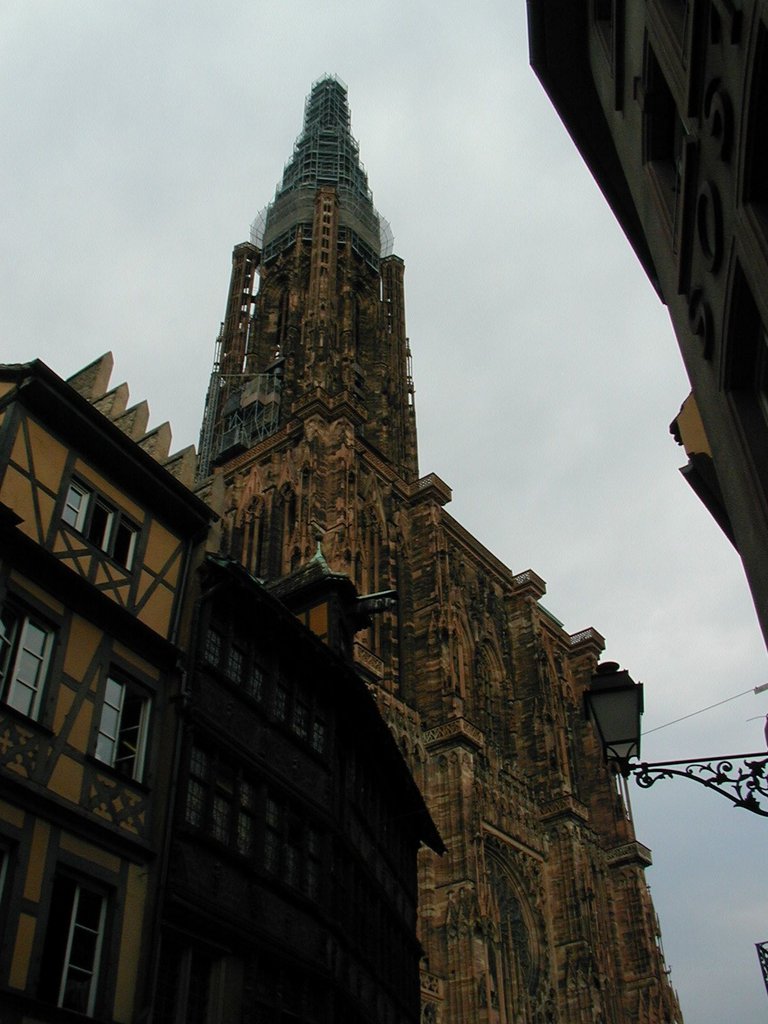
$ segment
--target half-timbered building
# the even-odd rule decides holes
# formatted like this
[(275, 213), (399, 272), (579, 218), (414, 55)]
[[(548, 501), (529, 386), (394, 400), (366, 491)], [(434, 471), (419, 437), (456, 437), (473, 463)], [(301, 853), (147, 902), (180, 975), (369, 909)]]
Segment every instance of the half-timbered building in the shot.
[[(170, 437), (167, 426), (146, 432), (146, 405), (127, 408), (127, 387), (107, 390), (111, 359), (105, 356), (66, 384), (42, 363), (0, 367), (0, 999), (3, 1024), (70, 1019), (66, 1011), (125, 1024), (138, 1018), (145, 995), (145, 966), (152, 954), (154, 923), (152, 917), (171, 770), (159, 740), (179, 657), (178, 627), (182, 590), (192, 547), (205, 536), (211, 513), (159, 461)], [(167, 460), (178, 472), (186, 461), (183, 457)]]

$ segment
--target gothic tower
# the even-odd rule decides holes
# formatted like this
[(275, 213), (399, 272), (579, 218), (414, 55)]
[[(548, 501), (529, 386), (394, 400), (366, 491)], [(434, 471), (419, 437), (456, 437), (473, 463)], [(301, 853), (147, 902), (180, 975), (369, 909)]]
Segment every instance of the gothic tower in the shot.
[(396, 590), (397, 600), (358, 634), (353, 654), (424, 793), (448, 851), (442, 858), (424, 850), (420, 871), (420, 938), (424, 951), (422, 1020), (431, 1024), (672, 1024), (682, 1019), (664, 968), (656, 919), (643, 875), (651, 854), (636, 838), (626, 804), (603, 766), (581, 710), (582, 697), (604, 645), (594, 628), (569, 634), (540, 603), (546, 587), (534, 571), (511, 572), (446, 511), (451, 489), (434, 474), (419, 477), (409, 347), (405, 328), (402, 260), (391, 254), (391, 234), (374, 205), (352, 133), (345, 86), (328, 76), (315, 83), (305, 106), (304, 125), (273, 201), (255, 223), (250, 241), (235, 247), (226, 315), (219, 334), (201, 438), (200, 489), (220, 514), (220, 551), (263, 579), (277, 581), (312, 560), (319, 539), (329, 568), (352, 579), (361, 595)]

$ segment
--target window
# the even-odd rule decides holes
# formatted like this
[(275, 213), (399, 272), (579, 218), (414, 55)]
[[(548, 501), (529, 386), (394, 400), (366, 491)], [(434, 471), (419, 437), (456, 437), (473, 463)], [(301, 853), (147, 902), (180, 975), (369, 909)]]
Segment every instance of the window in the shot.
[(104, 935), (106, 912), (106, 900), (104, 896), (67, 876), (59, 875), (54, 879), (47, 930), (41, 966), (39, 993), (41, 998), (60, 1007), (93, 1016), (96, 997), (100, 959)]
[(306, 814), (272, 794), (268, 794), (265, 803), (263, 859), (264, 868), (287, 884), (302, 891), (312, 899), (316, 899), (320, 892), (322, 857), (322, 836), (319, 830), (306, 820)]
[(51, 629), (38, 620), (25, 615), (13, 608), (5, 606), (0, 613), (0, 688), (4, 702), (23, 714), (36, 718), (39, 712), (43, 687), (50, 659), (54, 633)]
[(221, 958), (213, 951), (201, 946), (192, 946), (180, 937), (169, 935), (163, 937), (158, 984), (157, 1000), (153, 1019), (158, 1024), (211, 1024), (225, 1019), (214, 1009), (221, 1002), (217, 988), (217, 981), (224, 982)]
[(150, 700), (136, 684), (111, 678), (107, 680), (96, 746), (96, 757), (127, 777), (138, 781), (142, 779), (148, 725)]
[(327, 727), (324, 721), (319, 718), (315, 718), (312, 726), (311, 745), (315, 751), (321, 754), (325, 752), (327, 736)]
[(658, 184), (660, 195), (672, 221), (676, 210), (677, 197), (681, 187), (683, 153), (686, 130), (677, 109), (675, 101), (659, 63), (651, 47), (646, 48), (644, 84), (645, 91), (644, 106), (644, 161), (649, 164)]
[(277, 721), (285, 721), (287, 716), (289, 698), (290, 692), (282, 681), (278, 680), (275, 685), (273, 696), (273, 705), (272, 709), (274, 717)]
[(768, 111), (768, 28), (761, 20), (758, 27), (752, 76), (749, 85), (748, 127), (746, 137), (744, 168), (744, 197), (747, 202), (756, 205), (765, 217), (768, 200), (768, 143), (765, 128)]
[(69, 487), (62, 515), (62, 519), (71, 526), (82, 532), (87, 506), (88, 492), (78, 484), (72, 483)]
[(204, 656), (205, 660), (214, 665), (218, 665), (221, 659), (221, 654), (223, 646), (223, 639), (221, 633), (211, 626), (207, 631), (205, 640), (204, 651)]
[(126, 569), (131, 569), (134, 557), (138, 528), (132, 523), (116, 508), (95, 492), (79, 482), (73, 481), (69, 486), (62, 512), (62, 521), (84, 535), (89, 541)]
[(204, 635), (202, 657), (207, 663), (217, 668), (229, 679), (253, 698), (260, 701), (263, 696), (266, 671), (259, 660), (255, 644), (244, 636), (233, 637), (223, 628), (217, 625), (209, 625)]
[(254, 786), (240, 775), (234, 766), (225, 759), (220, 758), (197, 746), (193, 746), (191, 752), (185, 811), (186, 823), (202, 830), (218, 842), (233, 848), (239, 855), (251, 857), (255, 849), (256, 829), (255, 825), (256, 793)]
[(307, 744), (318, 754), (325, 754), (328, 742), (328, 728), (321, 706), (314, 689), (283, 676), (276, 680), (272, 693), (271, 710), (274, 721), (286, 725), (295, 736)]

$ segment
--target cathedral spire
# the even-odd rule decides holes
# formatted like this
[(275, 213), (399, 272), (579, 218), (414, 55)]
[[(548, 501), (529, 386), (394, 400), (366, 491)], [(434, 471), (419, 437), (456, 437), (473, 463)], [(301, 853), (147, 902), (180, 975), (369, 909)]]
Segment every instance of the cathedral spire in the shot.
[(324, 76), (315, 82), (305, 102), (303, 128), (294, 145), (293, 154), (286, 165), (273, 202), (258, 215), (252, 227), (251, 241), (264, 251), (265, 259), (275, 255), (295, 240), (297, 231), (311, 224), (315, 196), (318, 188), (325, 186), (336, 189), (340, 207), (340, 226), (349, 230), (364, 256), (374, 263), (391, 254), (393, 241), (389, 224), (375, 210), (366, 172), (360, 160), (358, 144), (352, 135), (346, 86), (335, 76)]
[(305, 103), (303, 126), (273, 199), (252, 225), (251, 240), (235, 247), (227, 308), (217, 345), (201, 435), (199, 477), (206, 477), (212, 468), (248, 451), (289, 421), (311, 399), (321, 399), (335, 408), (342, 399), (350, 411), (352, 431), (391, 463), (393, 470), (410, 483), (418, 475), (415, 420), (409, 346), (405, 328), (403, 262), (393, 254), (390, 227), (376, 210), (351, 126), (346, 86), (333, 75), (316, 80)]

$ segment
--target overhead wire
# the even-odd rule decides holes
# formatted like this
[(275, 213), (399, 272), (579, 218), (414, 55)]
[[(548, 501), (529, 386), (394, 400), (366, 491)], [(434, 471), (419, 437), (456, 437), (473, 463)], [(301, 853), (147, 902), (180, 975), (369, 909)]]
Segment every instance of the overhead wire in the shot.
[(760, 693), (768, 690), (768, 683), (747, 690), (695, 711), (649, 730), (644, 731), (642, 735), (646, 736), (674, 724), (681, 722), (729, 702), (733, 700), (751, 693)]

